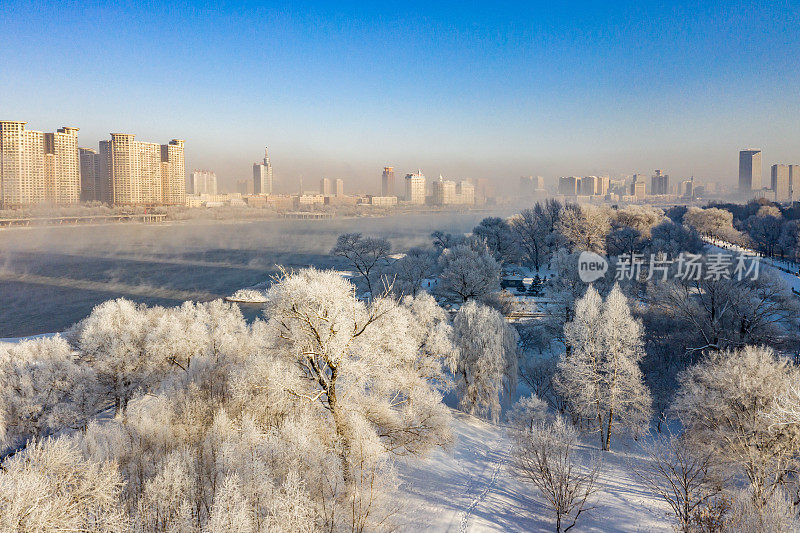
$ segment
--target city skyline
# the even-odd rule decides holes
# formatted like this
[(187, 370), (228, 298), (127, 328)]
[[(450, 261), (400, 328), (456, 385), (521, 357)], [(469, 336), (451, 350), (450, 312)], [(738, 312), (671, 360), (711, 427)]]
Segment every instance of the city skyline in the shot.
[[(342, 176), (358, 190), (375, 190), (375, 169), (390, 165), (405, 170), (421, 167), (429, 174), (493, 179), (512, 186), (520, 175), (577, 175), (624, 174), (664, 167), (678, 179), (692, 175), (735, 185), (738, 171), (729, 154), (757, 145), (768, 161), (795, 161), (800, 138), (795, 122), (799, 104), (791, 95), (800, 75), (793, 66), (800, 49), (797, 32), (798, 10), (794, 4), (677, 4), (666, 9), (647, 3), (633, 5), (545, 4), (485, 6), (463, 11), (447, 6), (368, 7), (314, 3), (301, 7), (276, 4), (269, 8), (221, 4), (212, 10), (189, 3), (138, 9), (130, 5), (74, 7), (46, 3), (35, 11), (26, 3), (10, 2), (0, 27), (7, 38), (0, 69), (19, 76), (4, 94), (0, 116), (27, 121), (33, 129), (52, 131), (62, 123), (79, 125), (83, 146), (93, 146), (110, 131), (132, 131), (142, 138), (168, 138), (177, 133), (191, 142), (186, 163), (190, 168), (212, 168), (227, 186), (250, 175), (251, 155), (267, 144), (275, 161), (275, 183), (296, 183), (301, 175), (312, 181), (324, 175)], [(40, 98), (44, 87), (58, 87), (59, 99)]]

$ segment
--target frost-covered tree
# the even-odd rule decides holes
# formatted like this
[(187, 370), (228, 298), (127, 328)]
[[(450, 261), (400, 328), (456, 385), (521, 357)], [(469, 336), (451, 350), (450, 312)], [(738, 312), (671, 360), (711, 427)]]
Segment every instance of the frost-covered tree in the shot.
[(81, 358), (96, 372), (99, 385), (113, 401), (117, 412), (124, 411), (128, 402), (135, 392), (150, 385), (163, 366), (162, 362), (147, 349), (147, 337), (162, 310), (158, 308), (148, 310), (145, 306), (138, 306), (129, 300), (118, 299), (108, 301), (95, 307), (90, 315), (76, 326), (75, 337)]
[(67, 427), (79, 427), (85, 424), (88, 418), (105, 406), (96, 389), (96, 376), (91, 369), (77, 362), (68, 343), (60, 336), (23, 341), (15, 344), (0, 345), (0, 443), (6, 436), (6, 442), (10, 444), (31, 438), (38, 439)]
[(605, 240), (611, 228), (610, 222), (611, 214), (606, 208), (595, 206), (586, 206), (574, 204), (568, 204), (560, 212), (557, 230), (572, 251), (590, 251), (598, 253), (605, 253)]
[(683, 215), (683, 222), (688, 226), (695, 229), (700, 234), (706, 236), (710, 236), (725, 240), (732, 240), (736, 241), (740, 239), (739, 232), (733, 228), (733, 214), (728, 210), (717, 208), (702, 208), (693, 206), (688, 208), (687, 212)]
[(491, 254), (498, 263), (513, 262), (519, 255), (519, 248), (515, 240), (515, 236), (508, 221), (499, 217), (486, 217), (473, 229), (473, 236), (483, 240)]
[[(761, 344), (780, 346), (790, 339), (788, 332), (796, 330), (800, 316), (800, 306), (784, 280), (768, 269), (761, 269), (757, 279), (728, 279), (705, 276), (678, 278), (652, 284), (648, 287), (649, 299), (652, 303), (651, 307), (676, 321), (683, 331), (684, 338), (691, 341), (690, 351), (696, 355), (709, 350), (735, 349), (749, 344)], [(704, 268), (708, 266), (709, 258), (704, 258), (699, 262)]]
[(626, 298), (616, 284), (604, 302), (595, 289), (590, 286), (583, 298), (576, 303), (574, 319), (565, 325), (565, 338), (570, 351), (562, 356), (556, 381), (557, 388), (567, 400), (574, 414), (590, 423), (599, 434), (602, 450), (610, 450), (611, 436), (615, 428), (622, 428), (637, 433), (649, 419), (651, 410), (651, 396), (644, 383), (639, 363), (643, 355), (642, 344), (643, 333), (641, 323), (632, 316)]
[(476, 250), (476, 248), (465, 244), (444, 250), (440, 258), (440, 264), (442, 271), (440, 278), (439, 290), (445, 295), (463, 302), (473, 299), (483, 302), (499, 290), (500, 266), (484, 247)]
[(514, 434), (514, 446), (512, 450), (512, 464), (517, 475), (530, 482), (540, 491), (555, 519), (555, 531), (559, 533), (568, 531), (576, 525), (580, 515), (589, 508), (590, 499), (597, 489), (597, 480), (600, 469), (600, 462), (593, 459), (589, 465), (584, 465), (576, 453), (578, 442), (577, 432), (562, 419), (558, 417), (554, 422), (547, 424), (539, 422), (530, 427), (517, 428)]
[(701, 251), (704, 245), (696, 230), (681, 224), (678, 224), (668, 219), (662, 222), (651, 229), (651, 239), (649, 245), (649, 252), (655, 254), (662, 253), (671, 258), (675, 258), (682, 252), (697, 254)]
[(522, 259), (538, 272), (542, 266), (546, 264), (552, 248), (553, 236), (552, 222), (545, 207), (538, 203), (534, 208), (524, 210), (510, 219), (510, 228), (515, 237), (514, 241), (520, 248)]
[(630, 227), (624, 226), (612, 230), (606, 237), (606, 248), (609, 255), (613, 256), (628, 255), (641, 252), (644, 246), (644, 242), (642, 236), (637, 230)]
[(688, 440), (699, 449), (715, 454), (720, 462), (736, 467), (751, 484), (754, 496), (758, 500), (764, 502), (774, 490), (782, 484), (796, 467), (795, 461), (800, 451), (800, 421), (777, 425), (769, 415), (779, 403), (780, 396), (799, 381), (800, 372), (785, 359), (777, 357), (770, 348), (747, 346), (740, 350), (710, 352), (704, 361), (689, 368), (680, 377), (681, 384), (672, 407), (673, 414), (677, 415), (685, 428)]
[(6, 460), (0, 469), (0, 531), (27, 533), (74, 531), (86, 531), (119, 532), (130, 531), (130, 524), (120, 497), (123, 483), (115, 464), (86, 459), (68, 438), (58, 438), (32, 443), (23, 451)]
[(784, 222), (779, 210), (771, 206), (763, 206), (757, 214), (750, 217), (744, 222), (744, 227), (752, 242), (755, 248), (771, 258), (775, 253), (776, 249), (779, 245)]
[(375, 291), (379, 289), (379, 281), (377, 277), (380, 273), (380, 269), (387, 264), (389, 255), (391, 251), (391, 244), (386, 238), (370, 237), (363, 237), (361, 233), (349, 233), (338, 236), (336, 244), (331, 250), (332, 255), (346, 258), (364, 280), (371, 297), (377, 297)]
[(422, 453), (449, 439), (449, 418), (438, 391), (420, 369), (430, 369), (432, 365), (419, 361), (432, 356), (420, 348), (418, 335), (413, 334), (415, 318), (409, 308), (390, 299), (380, 298), (367, 305), (355, 298), (353, 285), (334, 273), (307, 269), (287, 276), (270, 289), (266, 314), (278, 340), (276, 347), (285, 359), (297, 365), (305, 379), (302, 389), (291, 391), (297, 398), (312, 402), (330, 416), (331, 430), (342, 447), (342, 456), (346, 461), (357, 439), (364, 437), (356, 432), (358, 428), (377, 434), (384, 449), (396, 453)]
[(533, 431), (537, 424), (545, 422), (547, 415), (547, 403), (535, 394), (528, 395), (530, 396), (520, 398), (507, 413), (506, 418), (509, 426), (518, 431)]
[(453, 321), (454, 338), (457, 351), (449, 364), (456, 378), (460, 409), (473, 414), (489, 417), (497, 422), (500, 415), (502, 397), (509, 398), (516, 388), (518, 340), (517, 332), (508, 324), (499, 312), (489, 307), (471, 301), (460, 308)]
[(734, 533), (795, 532), (800, 531), (800, 519), (797, 515), (795, 502), (782, 490), (777, 490), (763, 501), (756, 499), (751, 488), (738, 490), (734, 492), (730, 507), (723, 517), (723, 531)]
[(665, 216), (663, 210), (649, 205), (629, 205), (617, 210), (612, 213), (612, 225), (616, 228), (621, 228), (626, 227), (632, 229), (644, 238), (650, 238), (652, 229), (659, 224), (664, 221)]
[(424, 280), (429, 278), (433, 275), (437, 268), (437, 259), (438, 255), (435, 249), (429, 249), (416, 247), (408, 250), (402, 258), (394, 262), (391, 267), (392, 281), (392, 289), (395, 294), (399, 296), (403, 296), (408, 295), (415, 296), (422, 290), (422, 284)]
[(677, 524), (676, 529), (683, 533), (693, 533), (698, 530), (694, 527), (697, 518), (711, 506), (722, 493), (726, 479), (720, 468), (715, 454), (697, 450), (688, 444), (683, 436), (668, 430), (664, 432), (654, 432), (642, 445), (646, 461), (632, 463), (631, 468), (635, 475), (648, 490), (667, 503), (675, 516)]

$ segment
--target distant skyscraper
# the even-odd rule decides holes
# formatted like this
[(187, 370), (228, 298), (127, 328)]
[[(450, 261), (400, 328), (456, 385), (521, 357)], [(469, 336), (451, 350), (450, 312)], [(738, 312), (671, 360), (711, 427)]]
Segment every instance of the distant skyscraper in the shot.
[(581, 189), (581, 178), (574, 176), (564, 176), (559, 178), (558, 189), (559, 194), (567, 196), (575, 196), (579, 194)]
[(407, 174), (405, 178), (405, 199), (408, 203), (421, 205), (425, 203), (425, 191), (426, 183), (425, 176), (420, 172), (417, 173)]
[(205, 194), (214, 195), (218, 194), (217, 176), (213, 171), (207, 170), (194, 170), (191, 174), (192, 194)]
[(394, 171), (393, 167), (386, 166), (388, 167), (384, 167), (382, 176), (381, 185), (381, 195), (385, 197), (386, 196), (395, 196), (395, 180)]
[(669, 186), (669, 175), (663, 174), (661, 170), (655, 170), (654, 176), (651, 176), (651, 194), (656, 195), (664, 195), (669, 194), (670, 189)]
[(610, 183), (610, 177), (607, 175), (600, 175), (599, 180), (598, 189), (596, 193), (601, 196), (605, 196), (609, 193)]
[(694, 189), (693, 176), (692, 178), (685, 180), (681, 182), (678, 188), (678, 192), (679, 196), (689, 199), (694, 198), (695, 193)]
[(325, 196), (330, 196), (331, 194), (331, 180), (328, 178), (322, 178), (320, 181), (320, 194), (324, 195)]
[(789, 166), (789, 175), (790, 195), (790, 199), (794, 202), (794, 197), (798, 195), (795, 194), (796, 190), (800, 190), (800, 165), (794, 164)]
[(254, 194), (272, 194), (273, 186), (273, 172), (269, 157), (267, 148), (265, 146), (265, 155), (262, 163), (255, 163), (253, 166), (253, 172)]
[(633, 181), (631, 185), (630, 194), (634, 196), (639, 200), (643, 200), (646, 196), (646, 187), (645, 176), (636, 173), (633, 177)]
[(335, 196), (340, 197), (344, 196), (344, 184), (343, 179), (337, 178), (335, 181)]
[(739, 154), (739, 188), (740, 192), (749, 194), (751, 190), (760, 190), (762, 187), (762, 158), (760, 150), (742, 150)]
[(438, 180), (432, 182), (432, 201), (434, 205), (448, 205), (456, 203), (455, 201), (456, 193), (456, 182), (449, 180), (443, 180), (441, 175)]
[(774, 164), (771, 168), (771, 188), (773, 192), (775, 201), (780, 202), (788, 201), (791, 199), (790, 176), (790, 166), (783, 164)]
[(92, 149), (86, 148), (79, 148), (81, 185), (81, 201), (87, 202), (100, 201), (104, 199), (101, 180), (100, 179), (100, 160), (98, 152)]

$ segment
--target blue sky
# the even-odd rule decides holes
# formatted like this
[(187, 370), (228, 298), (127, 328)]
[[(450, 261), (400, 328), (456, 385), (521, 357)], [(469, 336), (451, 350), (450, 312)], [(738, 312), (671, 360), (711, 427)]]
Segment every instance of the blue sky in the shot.
[(754, 146), (764, 149), (764, 163), (800, 162), (800, 2), (645, 2), (485, 3), (378, 2), (206, 3), (20, 2), (5, 0), (0, 8), (0, 77), (3, 81), (0, 118), (28, 121), (30, 129), (50, 131), (64, 124), (79, 126), (81, 145), (94, 146), (111, 131), (132, 132), (144, 140), (165, 142), (174, 137), (187, 139), (187, 167), (215, 169), (223, 181), (245, 176), (268, 144), (281, 188), (294, 190), (301, 174), (308, 185), (322, 177), (344, 177), (351, 190), (375, 190), (384, 163), (405, 171), (421, 167), (426, 174), (516, 180), (517, 176), (647, 172), (659, 167), (674, 175), (734, 181), (739, 148)]

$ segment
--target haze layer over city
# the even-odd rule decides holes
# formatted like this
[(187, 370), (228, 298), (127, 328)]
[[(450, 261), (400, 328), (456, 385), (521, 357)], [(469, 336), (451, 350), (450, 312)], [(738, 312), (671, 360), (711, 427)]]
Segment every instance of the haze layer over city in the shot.
[(11, 2), (0, 4), (0, 384), (0, 533), (112, 532), (167, 533), (543, 531), (729, 533), (800, 532), (800, 3), (794, 2), (441, 3)]

